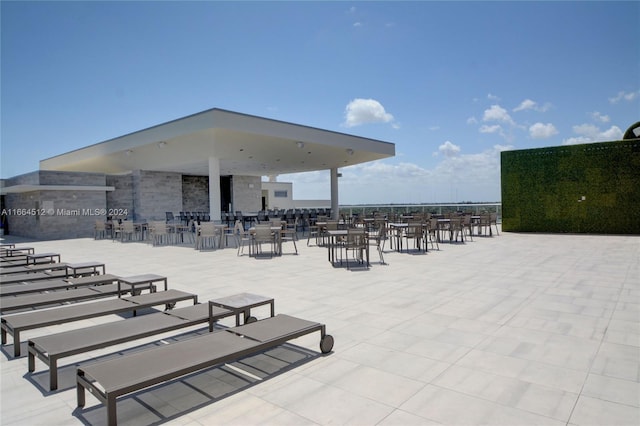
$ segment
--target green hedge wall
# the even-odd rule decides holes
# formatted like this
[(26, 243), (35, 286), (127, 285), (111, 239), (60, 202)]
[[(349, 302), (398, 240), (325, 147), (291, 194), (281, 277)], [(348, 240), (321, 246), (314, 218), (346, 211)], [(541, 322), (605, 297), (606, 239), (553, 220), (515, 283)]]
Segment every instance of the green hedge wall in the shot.
[(501, 153), (502, 219), (503, 231), (528, 232), (625, 234), (640, 234), (640, 139), (610, 142), (564, 146), (527, 150), (505, 151)]

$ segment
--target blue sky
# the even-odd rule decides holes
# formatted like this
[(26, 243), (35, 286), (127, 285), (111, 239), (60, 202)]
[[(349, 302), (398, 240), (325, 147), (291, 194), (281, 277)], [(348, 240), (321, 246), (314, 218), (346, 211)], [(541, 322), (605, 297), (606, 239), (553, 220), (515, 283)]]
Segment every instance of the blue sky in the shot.
[[(640, 119), (640, 2), (244, 2), (21, 2), (1, 1), (1, 178), (38, 170), (39, 160), (215, 107), (388, 141), (396, 144), (395, 158), (341, 169), (340, 203), (403, 203), (500, 200), (500, 151), (620, 139), (627, 128)], [(323, 172), (279, 176), (280, 181), (294, 181), (294, 198), (306, 199), (329, 198), (329, 173)]]

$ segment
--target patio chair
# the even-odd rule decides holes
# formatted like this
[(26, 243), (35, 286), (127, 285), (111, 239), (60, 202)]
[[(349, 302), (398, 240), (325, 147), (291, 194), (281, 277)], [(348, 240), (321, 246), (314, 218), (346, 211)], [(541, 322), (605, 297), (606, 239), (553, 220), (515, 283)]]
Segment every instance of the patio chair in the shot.
[[(404, 238), (407, 242), (407, 252), (409, 249), (409, 241), (413, 239), (414, 248), (420, 251), (424, 237), (424, 227), (421, 221), (413, 221), (408, 222), (406, 227), (400, 236), (401, 238), (398, 239), (400, 245), (399, 247), (402, 252), (402, 241)], [(424, 243), (426, 253), (427, 247)]]
[(330, 353), (333, 347), (333, 336), (326, 334), (325, 325), (285, 315), (279, 314), (274, 317), (185, 340), (177, 343), (134, 353), (91, 365), (78, 367), (76, 376), (77, 390), (77, 407), (85, 407), (85, 390), (87, 390), (106, 406), (108, 425), (117, 425), (116, 401), (119, 397), (202, 370), (264, 352), (302, 336), (319, 331), (321, 335), (320, 348), (322, 353)]
[[(250, 247), (251, 242), (251, 238), (248, 231), (245, 230), (243, 224), (241, 220), (236, 220), (233, 233), (236, 240), (237, 250), (237, 256), (239, 256), (243, 253), (245, 245), (249, 244)], [(251, 253), (251, 247), (250, 250), (250, 255)]]
[(374, 225), (372, 229), (369, 233), (369, 242), (373, 241), (375, 243), (377, 251), (379, 255), (380, 263), (382, 265), (386, 265), (386, 263), (383, 256), (385, 243), (386, 243), (387, 235), (386, 220), (375, 220)]
[(497, 236), (499, 233), (497, 225), (497, 213), (491, 213), (489, 219), (489, 231), (491, 236), (491, 227), (492, 225), (495, 226)]
[(473, 227), (471, 215), (467, 214), (465, 214), (461, 219), (462, 236), (465, 237), (467, 234), (470, 240), (473, 241)]
[(491, 215), (486, 213), (485, 214), (481, 214), (480, 217), (478, 225), (478, 233), (479, 235), (483, 234), (488, 236), (492, 236), (491, 229)]
[(463, 218), (459, 216), (454, 216), (452, 215), (450, 219), (449, 228), (450, 238), (450, 242), (457, 242), (459, 236), (460, 242), (464, 242), (464, 235), (462, 222)]
[(165, 244), (171, 244), (174, 240), (175, 234), (169, 232), (169, 229), (166, 222), (161, 221), (153, 221), (149, 223), (149, 229), (151, 236), (153, 246)]
[(7, 343), (7, 333), (11, 334), (13, 339), (15, 357), (19, 357), (21, 352), (20, 332), (24, 331), (108, 315), (132, 312), (135, 317), (137, 310), (165, 304), (167, 309), (172, 308), (176, 302), (192, 299), (193, 304), (197, 304), (197, 295), (177, 290), (169, 290), (129, 297), (78, 304), (52, 309), (40, 310), (24, 313), (4, 316), (0, 318), (1, 340), (3, 345)]
[[(280, 246), (282, 247), (285, 242), (292, 242), (295, 251), (295, 255), (298, 254), (296, 242), (298, 239), (297, 232), (294, 225), (293, 229), (288, 226), (280, 231)], [(297, 223), (297, 217), (296, 220)]]
[(100, 220), (96, 220), (95, 222), (94, 231), (94, 239), (102, 239), (106, 238), (107, 230), (106, 224), (104, 221)]
[(349, 252), (352, 252), (353, 258), (358, 264), (364, 264), (367, 268), (369, 265), (369, 255), (368, 244), (366, 229), (361, 227), (355, 228), (348, 228), (346, 237), (345, 237), (341, 248), (345, 250), (345, 256), (348, 270), (350, 265), (349, 260)]
[(196, 237), (196, 241), (195, 246), (196, 250), (202, 250), (208, 247), (214, 249), (218, 246), (222, 236), (220, 227), (216, 227), (215, 222), (202, 222), (199, 227)]
[(425, 233), (425, 246), (427, 243), (427, 239), (431, 244), (432, 249), (434, 249), (434, 241), (439, 251), (438, 234), (439, 227), (438, 223), (438, 219), (434, 217), (431, 217), (428, 223), (428, 227)]
[(126, 237), (129, 242), (135, 239), (139, 240), (141, 235), (141, 231), (139, 227), (138, 227), (131, 221), (123, 221), (114, 231), (116, 240), (119, 234), (119, 238), (123, 243)]
[(212, 306), (210, 315), (208, 304), (196, 304), (196, 305), (179, 308), (164, 312), (155, 313), (119, 321), (111, 322), (34, 338), (28, 341), (28, 372), (35, 372), (35, 358), (42, 360), (49, 368), (50, 390), (56, 390), (58, 386), (58, 360), (67, 357), (119, 344), (208, 322), (235, 315), (232, 310)]
[(262, 248), (263, 244), (270, 244), (270, 252), (269, 250), (270, 257), (273, 257), (273, 254), (277, 252), (276, 245), (276, 240), (277, 236), (275, 232), (271, 229), (271, 225), (263, 225), (259, 224), (254, 227), (252, 235), (253, 253), (257, 256), (263, 252)]

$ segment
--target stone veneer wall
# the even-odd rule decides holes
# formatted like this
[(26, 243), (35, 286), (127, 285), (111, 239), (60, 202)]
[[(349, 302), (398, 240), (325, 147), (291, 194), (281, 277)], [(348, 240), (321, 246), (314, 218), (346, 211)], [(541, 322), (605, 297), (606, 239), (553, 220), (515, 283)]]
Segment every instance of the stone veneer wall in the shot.
[(182, 207), (180, 211), (197, 212), (210, 212), (209, 193), (209, 176), (196, 176), (182, 175)]
[(261, 210), (262, 206), (262, 201), (261, 176), (241, 176), (233, 175), (233, 207), (234, 211), (251, 212), (256, 212)]
[(138, 170), (133, 172), (133, 198), (134, 202), (133, 211), (133, 220), (165, 220), (165, 212), (177, 213), (182, 210), (182, 175), (178, 173), (147, 171), (142, 171)]
[(133, 175), (131, 173), (124, 175), (106, 175), (106, 184), (115, 188), (113, 191), (107, 193), (107, 207), (112, 216), (116, 216), (121, 219), (133, 219), (134, 198), (133, 197)]
[[(165, 220), (165, 212), (196, 211), (209, 212), (208, 176), (183, 176), (179, 173), (136, 171), (126, 175), (106, 175), (99, 173), (38, 171), (4, 180), (4, 186), (27, 184), (94, 186), (113, 186), (115, 191), (55, 191), (45, 190), (5, 194), (5, 209), (36, 211), (43, 214), (12, 214), (7, 216), (9, 232), (13, 235), (41, 239), (56, 239), (93, 237), (96, 220), (104, 221), (110, 211), (126, 212), (125, 216), (130, 220)], [(234, 176), (232, 194), (234, 211), (254, 212), (261, 210), (261, 178), (252, 176)]]
[[(106, 210), (106, 195), (104, 191), (65, 191), (37, 190), (21, 193), (9, 194), (5, 195), (5, 207), (11, 212), (6, 219), (9, 223), (9, 233), (15, 235), (44, 240), (89, 237), (94, 235), (95, 220), (105, 220), (103, 214)], [(98, 173), (89, 173), (46, 171), (39, 171), (9, 179), (5, 182), (6, 186), (25, 184), (93, 186), (105, 186), (105, 175)]]

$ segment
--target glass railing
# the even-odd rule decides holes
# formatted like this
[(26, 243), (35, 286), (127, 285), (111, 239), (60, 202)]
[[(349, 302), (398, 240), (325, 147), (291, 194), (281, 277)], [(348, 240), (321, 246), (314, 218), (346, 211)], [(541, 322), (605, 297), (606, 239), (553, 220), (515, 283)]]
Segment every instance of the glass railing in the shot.
[(339, 205), (340, 216), (350, 217), (354, 215), (363, 216), (370, 216), (375, 213), (386, 214), (400, 214), (421, 213), (444, 214), (455, 212), (466, 212), (474, 214), (489, 213), (497, 213), (498, 217), (498, 221), (501, 221), (502, 207), (501, 203), (469, 203), (447, 204), (382, 204), (360, 205)]

